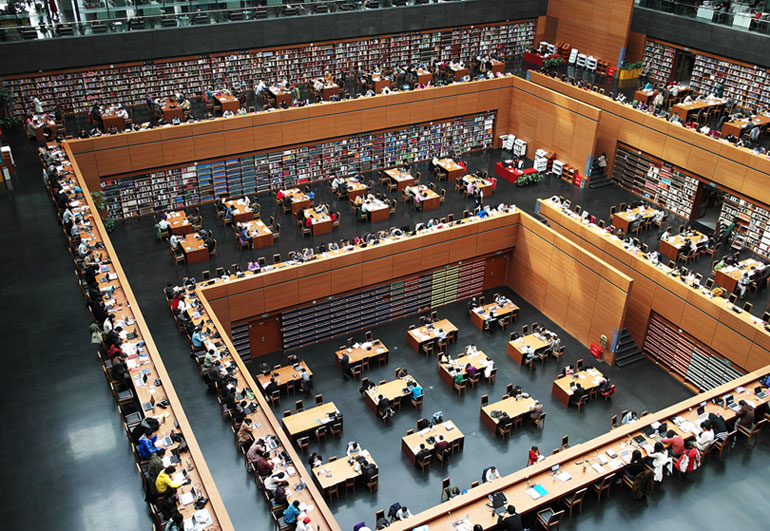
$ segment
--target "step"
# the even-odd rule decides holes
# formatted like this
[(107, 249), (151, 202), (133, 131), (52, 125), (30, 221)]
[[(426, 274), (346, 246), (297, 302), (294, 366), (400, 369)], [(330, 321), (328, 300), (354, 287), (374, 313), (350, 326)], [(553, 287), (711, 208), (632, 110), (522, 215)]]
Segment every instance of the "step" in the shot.
[(642, 354), (642, 356), (629, 359), (621, 360), (617, 360), (616, 358), (615, 365), (618, 367), (623, 368), (638, 362), (646, 358)]

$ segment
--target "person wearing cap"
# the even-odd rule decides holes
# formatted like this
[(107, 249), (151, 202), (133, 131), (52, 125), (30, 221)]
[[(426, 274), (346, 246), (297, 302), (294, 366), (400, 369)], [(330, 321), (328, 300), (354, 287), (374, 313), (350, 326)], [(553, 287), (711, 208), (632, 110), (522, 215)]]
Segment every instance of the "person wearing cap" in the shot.
[(295, 531), (311, 531), (313, 530), (311, 520), (309, 517), (305, 516), (301, 521), (298, 521)]

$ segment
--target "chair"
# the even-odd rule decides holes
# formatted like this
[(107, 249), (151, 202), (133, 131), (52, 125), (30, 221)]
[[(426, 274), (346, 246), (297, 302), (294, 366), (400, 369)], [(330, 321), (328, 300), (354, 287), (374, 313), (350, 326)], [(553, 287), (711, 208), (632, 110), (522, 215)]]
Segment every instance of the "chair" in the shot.
[(602, 494), (606, 492), (606, 496), (609, 497), (610, 491), (616, 473), (612, 473), (601, 480), (601, 482), (593, 484), (592, 488), (597, 494), (597, 502), (601, 501)]
[(466, 379), (457, 382), (453, 382), (453, 390), (457, 391), (459, 395), (463, 395), (465, 393), (466, 389)]
[(323, 400), (323, 396), (322, 394), (318, 394), (316, 395), (315, 396), (315, 406), (319, 406), (323, 405), (324, 401)]
[(284, 418), (288, 417), (292, 415), (292, 411), (290, 410), (284, 410), (283, 413), (282, 417)]
[(752, 439), (757, 438), (765, 422), (765, 419), (760, 420), (762, 421), (757, 422), (750, 428), (744, 426), (739, 424), (737, 426), (737, 435), (744, 435), (747, 439), (747, 445), (751, 447)]
[(302, 400), (297, 400), (295, 403), (295, 411), (298, 413), (304, 411), (304, 405)]
[(416, 462), (418, 463), (417, 464), (420, 468), (422, 473), (424, 473), (426, 469), (426, 467), (429, 471), (432, 458), (432, 454), (429, 454), (424, 456)]
[(281, 258), (281, 254), (279, 253), (275, 253), (273, 256), (273, 263), (276, 264), (280, 263), (282, 261)]
[(545, 422), (547, 413), (543, 412), (537, 419), (533, 419), (532, 421), (535, 425), (538, 430), (542, 430), (544, 427)]
[(320, 443), (323, 438), (324, 442), (328, 433), (326, 427), (324, 426), (319, 426), (321, 427), (317, 427), (314, 431), (314, 434), (318, 443)]
[(723, 460), (725, 453), (729, 453), (729, 451), (732, 445), (732, 439), (737, 435), (737, 430), (736, 430), (729, 433), (724, 440), (716, 439), (712, 444), (713, 451), (718, 451), (720, 461)]
[(551, 354), (554, 359), (558, 362), (564, 354), (565, 346), (561, 345), (558, 350), (552, 350)]
[(578, 359), (576, 362), (576, 371), (580, 371), (583, 370), (584, 359)]
[(753, 308), (753, 304), (749, 302), (745, 302), (743, 306), (743, 310), (750, 313)]
[(546, 530), (555, 529), (559, 529), (561, 519), (563, 518), (565, 510), (555, 511), (549, 507), (538, 511), (536, 519), (538, 523)]
[(271, 404), (273, 407), (280, 406), (280, 390), (276, 390), (271, 393), (270, 398)]
[(309, 446), (309, 442), (310, 440), (309, 436), (299, 438), (296, 442), (298, 447), (302, 453), (305, 453)]
[(343, 428), (342, 422), (335, 422), (328, 427), (331, 434), (335, 439), (339, 438), (342, 432), (342, 426)]
[(617, 415), (613, 415), (611, 418), (611, 424), (610, 429), (613, 429), (618, 427), (619, 426), (618, 421), (618, 417)]
[(412, 397), (411, 396), (410, 401), (411, 405), (417, 410), (417, 409), (421, 409), (423, 402), (423, 395), (421, 395), (416, 398)]
[(508, 422), (504, 425), (498, 424), (497, 429), (497, 435), (501, 437), (503, 440), (507, 440), (511, 435), (513, 426), (513, 422)]
[(375, 473), (367, 483), (366, 481), (366, 486), (367, 486), (370, 492), (370, 494), (377, 490), (378, 488), (378, 479), (379, 475)]
[(570, 495), (566, 496), (561, 500), (564, 505), (569, 509), (569, 513), (570, 519), (572, 516), (572, 512), (575, 507), (579, 508), (579, 513), (582, 513), (582, 506), (583, 500), (587, 491), (587, 488), (584, 488), (577, 491)]
[(528, 325), (522, 325), (521, 333), (521, 337), (523, 337), (529, 334), (529, 329)]
[(487, 405), (488, 405), (489, 401), (489, 399), (488, 394), (486, 394), (481, 396), (481, 406), (482, 408)]
[(444, 478), (443, 480), (442, 478), (441, 489), (441, 495), (440, 499), (443, 501), (446, 496), (448, 500), (448, 497), (445, 489), (446, 489), (451, 485), (451, 481), (450, 478)]

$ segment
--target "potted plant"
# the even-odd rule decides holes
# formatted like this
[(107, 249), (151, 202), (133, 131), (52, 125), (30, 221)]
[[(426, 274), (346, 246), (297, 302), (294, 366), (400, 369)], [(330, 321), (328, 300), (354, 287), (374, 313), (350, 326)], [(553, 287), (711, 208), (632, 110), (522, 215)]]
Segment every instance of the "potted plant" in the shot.
[(0, 78), (0, 129), (11, 129), (20, 123), (19, 117), (11, 115), (10, 112), (14, 102), (14, 96), (8, 87), (3, 84)]
[[(90, 194), (96, 208), (104, 223), (108, 217), (108, 213), (107, 206), (108, 208), (108, 203), (105, 196), (103, 192), (99, 191), (95, 192), (91, 192)], [(114, 219), (113, 221), (113, 229), (114, 227)], [(106, 229), (106, 222), (105, 227)]]
[(557, 67), (563, 63), (563, 57), (550, 57), (552, 58), (547, 58), (543, 60), (542, 66), (547, 70), (553, 69)]
[(633, 63), (624, 63), (622, 67), (620, 68), (619, 77), (620, 80), (631, 79), (639, 77), (644, 61), (638, 61)]
[(517, 178), (516, 183), (515, 181), (516, 186), (521, 187), (526, 186), (530, 184), (535, 184), (541, 182), (545, 176), (541, 173), (536, 171), (536, 173), (524, 174)]

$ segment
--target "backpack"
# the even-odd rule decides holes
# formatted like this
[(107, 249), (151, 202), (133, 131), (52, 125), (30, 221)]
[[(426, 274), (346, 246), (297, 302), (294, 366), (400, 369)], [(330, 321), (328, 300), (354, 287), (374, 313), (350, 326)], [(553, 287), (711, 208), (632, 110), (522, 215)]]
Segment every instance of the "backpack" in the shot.
[(759, 380), (760, 385), (767, 387), (770, 387), (770, 375), (768, 375), (763, 378)]
[(399, 502), (396, 502), (390, 506), (388, 513), (388, 517), (392, 518), (395, 517), (396, 513), (401, 509), (401, 506)]

